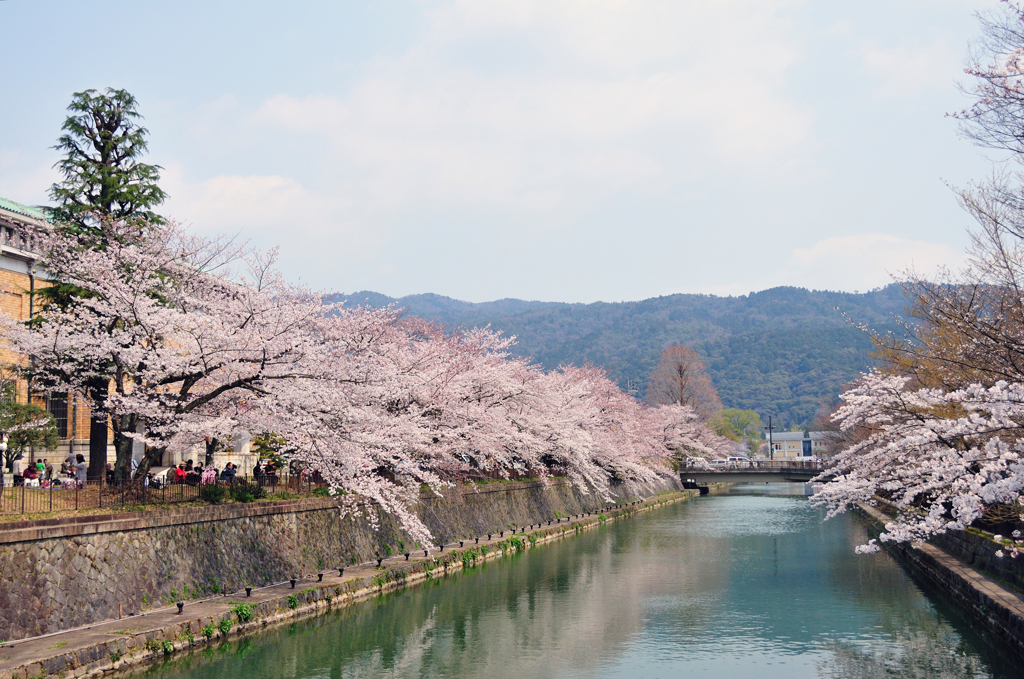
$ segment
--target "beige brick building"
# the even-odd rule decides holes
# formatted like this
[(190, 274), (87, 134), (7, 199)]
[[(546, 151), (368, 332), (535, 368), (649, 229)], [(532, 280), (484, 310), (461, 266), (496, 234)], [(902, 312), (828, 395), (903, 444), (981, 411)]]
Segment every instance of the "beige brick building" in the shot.
[[(34, 243), (39, 230), (46, 227), (46, 217), (41, 210), (0, 197), (0, 311), (21, 320), (30, 319), (34, 307), (33, 292), (47, 285), (46, 273), (38, 264), (38, 255)], [(60, 443), (56, 453), (43, 452), (40, 456), (61, 461), (71, 452), (89, 457), (90, 407), (82, 396), (70, 392), (66, 394), (33, 394), (32, 402), (47, 409), (56, 419)], [(259, 459), (251, 452), (248, 435), (240, 435), (230, 448), (215, 454), (213, 463), (219, 468), (232, 461), (246, 474)], [(23, 404), (28, 397), (28, 384), (23, 380), (12, 378), (5, 367), (25, 359), (11, 353), (0, 345), (0, 383), (15, 383), (16, 398)], [(206, 451), (199, 446), (189, 449), (164, 452), (164, 465), (174, 465), (186, 459), (202, 460)], [(108, 461), (113, 462), (115, 458), (112, 431), (108, 428)], [(144, 451), (141, 443), (136, 443), (133, 457), (140, 459)]]
[[(46, 225), (45, 216), (40, 210), (0, 197), (0, 311), (21, 320), (30, 319), (34, 306), (33, 294), (36, 290), (47, 285), (45, 272), (37, 264), (38, 257), (34, 245), (38, 231)], [(38, 451), (40, 455), (62, 461), (68, 452), (81, 453), (88, 459), (90, 410), (84, 399), (74, 393), (46, 395), (34, 393), (31, 402), (46, 408), (55, 417), (61, 443), (56, 453)], [(28, 383), (11, 377), (6, 367), (25, 359), (0, 346), (0, 374), (0, 383), (14, 383), (17, 401), (24, 403), (28, 397)], [(108, 459), (114, 459), (111, 446), (108, 450)]]

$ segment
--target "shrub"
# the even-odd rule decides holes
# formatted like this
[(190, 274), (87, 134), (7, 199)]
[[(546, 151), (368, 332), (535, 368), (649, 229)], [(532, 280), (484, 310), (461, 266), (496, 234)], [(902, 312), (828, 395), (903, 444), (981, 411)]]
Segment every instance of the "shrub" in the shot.
[(244, 623), (250, 621), (254, 616), (254, 610), (252, 606), (248, 604), (241, 603), (236, 605), (229, 610), (236, 614), (240, 623)]
[(317, 497), (328, 497), (331, 495), (329, 487), (320, 487), (313, 490), (313, 495)]
[(266, 490), (258, 485), (241, 480), (236, 482), (231, 486), (229, 491), (232, 499), (237, 502), (247, 503), (266, 498), (267, 494)]
[(201, 634), (208, 640), (212, 639), (215, 633), (215, 629), (212, 624), (208, 624), (201, 629)]
[(169, 655), (174, 651), (174, 647), (172, 641), (166, 640), (162, 642), (162, 648), (164, 653)]
[(296, 609), (299, 604), (297, 597), (294, 595), (289, 595), (287, 602), (288, 607), (292, 609)]
[(229, 494), (228, 489), (222, 485), (214, 483), (200, 486), (200, 498), (212, 504), (219, 504), (224, 501)]
[(217, 626), (221, 633), (226, 635), (232, 629), (233, 623), (231, 619), (227, 617), (222, 617)]

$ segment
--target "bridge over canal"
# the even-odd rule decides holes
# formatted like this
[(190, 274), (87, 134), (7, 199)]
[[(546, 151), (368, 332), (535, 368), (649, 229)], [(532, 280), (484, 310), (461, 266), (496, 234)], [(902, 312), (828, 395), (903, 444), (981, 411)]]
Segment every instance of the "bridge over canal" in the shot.
[(808, 482), (823, 472), (825, 468), (820, 464), (805, 462), (764, 462), (748, 465), (733, 465), (722, 467), (683, 467), (680, 472), (680, 477), (683, 482), (691, 481), (699, 485), (705, 485), (713, 483), (739, 483)]

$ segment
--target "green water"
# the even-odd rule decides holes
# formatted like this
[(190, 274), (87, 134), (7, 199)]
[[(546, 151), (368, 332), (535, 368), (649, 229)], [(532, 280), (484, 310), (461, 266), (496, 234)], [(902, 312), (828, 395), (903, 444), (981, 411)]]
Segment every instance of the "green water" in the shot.
[(560, 677), (713, 677), (717, 678), (1024, 677), (1024, 663), (971, 629), (955, 608), (933, 592), (924, 592), (886, 555), (854, 556), (853, 547), (865, 540), (863, 527), (850, 516), (822, 523), (821, 513), (783, 486), (745, 487), (661, 509), (548, 545), (315, 618), (168, 661), (166, 665), (135, 672), (145, 677), (234, 678), (491, 677), (517, 679)]

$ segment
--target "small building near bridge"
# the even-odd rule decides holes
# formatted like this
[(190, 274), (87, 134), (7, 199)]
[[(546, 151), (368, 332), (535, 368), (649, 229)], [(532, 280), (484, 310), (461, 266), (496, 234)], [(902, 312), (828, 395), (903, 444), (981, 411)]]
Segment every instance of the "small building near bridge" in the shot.
[(772, 459), (777, 460), (795, 460), (803, 458), (818, 458), (824, 451), (827, 441), (828, 434), (824, 432), (780, 432), (772, 434)]

